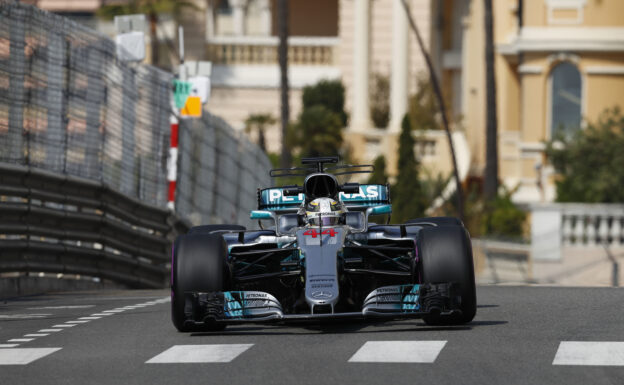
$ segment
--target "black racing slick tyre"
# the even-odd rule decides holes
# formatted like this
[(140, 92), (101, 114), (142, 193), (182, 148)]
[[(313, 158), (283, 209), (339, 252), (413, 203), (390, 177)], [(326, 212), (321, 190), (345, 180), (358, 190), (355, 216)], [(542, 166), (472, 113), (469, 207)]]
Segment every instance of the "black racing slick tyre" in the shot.
[(431, 223), (435, 224), (440, 227), (443, 226), (459, 226), (463, 227), (463, 224), (461, 220), (455, 217), (426, 217), (422, 218), (413, 219), (406, 221), (406, 224), (415, 223)]
[[(171, 299), (172, 321), (175, 327), (181, 332), (187, 332), (197, 330), (192, 324), (186, 323), (185, 308), (185, 292), (213, 292), (224, 291), (227, 284), (228, 273), (226, 260), (227, 252), (227, 246), (222, 236), (217, 234), (191, 234), (181, 236), (176, 240), (172, 256), (172, 280), (171, 285), (172, 295)], [(207, 324), (199, 330), (223, 330), (226, 326), (222, 324)]]
[(441, 283), (452, 282), (458, 284), (458, 293), (461, 297), (460, 309), (462, 314), (439, 316), (430, 315), (424, 318), (425, 323), (429, 325), (455, 325), (467, 323), (473, 320), (476, 314), (476, 290), (471, 242), (467, 231), (463, 227), (455, 226), (443, 226), (439, 227), (426, 227), (420, 231), (417, 243), (420, 259), (420, 272), (423, 283)]
[(195, 226), (190, 229), (187, 234), (208, 234), (214, 231), (221, 230), (240, 230), (245, 231), (246, 227), (240, 225), (228, 224), (214, 224), (212, 225), (207, 225)]

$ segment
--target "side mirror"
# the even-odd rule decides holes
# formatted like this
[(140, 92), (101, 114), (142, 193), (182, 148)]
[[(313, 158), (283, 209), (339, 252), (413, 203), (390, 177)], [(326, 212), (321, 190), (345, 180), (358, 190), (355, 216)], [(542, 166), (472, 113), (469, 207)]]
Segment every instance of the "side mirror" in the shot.
[(266, 210), (252, 210), (250, 214), (250, 218), (256, 220), (271, 220), (271, 219), (275, 220), (276, 216), (274, 212)]
[(392, 212), (392, 206), (388, 204), (384, 205), (382, 205), (371, 207), (366, 210), (366, 214), (367, 218), (371, 215), (380, 215), (391, 214)]

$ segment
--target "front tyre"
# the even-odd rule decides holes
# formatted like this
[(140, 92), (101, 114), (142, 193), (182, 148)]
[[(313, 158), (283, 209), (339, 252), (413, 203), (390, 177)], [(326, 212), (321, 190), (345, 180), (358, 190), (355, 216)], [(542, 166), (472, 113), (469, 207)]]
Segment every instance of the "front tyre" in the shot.
[(471, 242), (467, 231), (463, 227), (457, 226), (426, 227), (420, 231), (417, 243), (420, 259), (420, 271), (423, 283), (444, 283), (453, 282), (458, 285), (461, 301), (460, 305), (461, 315), (443, 316), (435, 316), (431, 315), (424, 318), (425, 323), (429, 325), (455, 325), (467, 323), (474, 319), (476, 312), (476, 290)]
[[(172, 255), (172, 279), (171, 286), (172, 294), (171, 299), (172, 321), (175, 327), (181, 332), (187, 332), (196, 330), (192, 323), (186, 323), (185, 306), (185, 292), (217, 292), (224, 291), (227, 281), (227, 267), (226, 263), (227, 251), (227, 246), (222, 236), (217, 234), (191, 234), (181, 236), (176, 240)], [(222, 324), (206, 324), (205, 328), (209, 330), (223, 330), (226, 326)]]

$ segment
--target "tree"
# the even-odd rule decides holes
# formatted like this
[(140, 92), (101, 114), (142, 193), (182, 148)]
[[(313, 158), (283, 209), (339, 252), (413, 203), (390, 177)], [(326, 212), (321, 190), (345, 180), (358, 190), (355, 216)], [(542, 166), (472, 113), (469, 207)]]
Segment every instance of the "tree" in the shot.
[(132, 0), (123, 3), (104, 5), (97, 11), (97, 15), (102, 18), (111, 19), (118, 15), (139, 14), (145, 14), (149, 22), (149, 32), (151, 48), (151, 64), (157, 66), (159, 62), (158, 42), (156, 33), (158, 22), (159, 14), (166, 13), (173, 14), (177, 19), (184, 9), (192, 9), (196, 11), (197, 7), (192, 1), (176, 0)]
[(384, 155), (380, 155), (376, 157), (373, 164), (374, 168), (373, 172), (370, 176), (367, 182), (369, 184), (386, 184), (388, 180), (388, 177), (386, 173), (386, 163)]
[(315, 105), (303, 110), (300, 115), (295, 132), (296, 138), (295, 140), (300, 150), (301, 157), (334, 156), (339, 153), (343, 143), (342, 132), (342, 122), (338, 114), (323, 105)]
[(426, 74), (422, 73), (418, 75), (417, 82), (417, 91), (411, 98), (410, 96), (408, 114), (413, 128), (418, 130), (420, 129), (424, 130), (433, 129), (437, 130), (442, 128), (437, 117), (437, 103), (435, 93), (431, 82)]
[(247, 133), (248, 133), (255, 129), (258, 131), (258, 144), (262, 151), (266, 152), (265, 131), (266, 126), (272, 125), (276, 123), (276, 119), (270, 114), (252, 114), (245, 120), (245, 129)]
[(371, 85), (369, 98), (371, 103), (370, 109), (371, 119), (376, 128), (387, 128), (390, 117), (390, 107), (389, 103), (390, 97), (390, 84), (388, 76), (382, 75), (377, 73), (373, 77), (373, 81)]
[(292, 155), (287, 145), (289, 126), (290, 113), (289, 104), (288, 65), (288, 0), (278, 0), (278, 33), (279, 39), (278, 56), (280, 71), (280, 86), (281, 108), (281, 131), (282, 135), (281, 152), (281, 167), (285, 168), (290, 167), (292, 160)]
[(572, 136), (560, 136), (547, 144), (546, 155), (558, 174), (556, 181), (557, 201), (562, 202), (618, 203), (624, 202), (624, 116), (619, 106), (604, 110), (596, 123), (589, 123), (585, 129), (576, 131)]
[(303, 105), (303, 110), (318, 105), (322, 105), (331, 111), (339, 115), (342, 126), (346, 126), (347, 120), (347, 115), (344, 109), (344, 99), (345, 89), (342, 83), (338, 80), (322, 80), (312, 86), (308, 86), (304, 87), (302, 99)]
[(412, 130), (410, 121), (407, 115), (403, 118), (399, 143), (398, 173), (396, 183), (392, 186), (393, 208), (393, 218), (395, 223), (403, 223), (407, 220), (423, 216), (425, 207), (420, 184), (418, 171), (419, 163), (416, 158), (414, 152), (415, 141), (412, 135)]
[(417, 39), (417, 43), (426, 62), (431, 82), (436, 98), (440, 112), (444, 129), (446, 134), (451, 154), (451, 158), (453, 166), (453, 174), (456, 186), (456, 194), (457, 213), (461, 221), (464, 219), (464, 201), (463, 190), (457, 167), (457, 162), (445, 105), (440, 85), (433, 67), (432, 60), (425, 47), (419, 31), (411, 15), (407, 0), (401, 0), (411, 28)]
[(493, 31), (492, 0), (484, 0), (485, 8), (485, 34), (486, 38), (485, 51), (486, 73), (486, 162), (484, 180), (484, 197), (487, 202), (497, 197), (498, 185), (497, 119), (496, 100), (496, 93)]

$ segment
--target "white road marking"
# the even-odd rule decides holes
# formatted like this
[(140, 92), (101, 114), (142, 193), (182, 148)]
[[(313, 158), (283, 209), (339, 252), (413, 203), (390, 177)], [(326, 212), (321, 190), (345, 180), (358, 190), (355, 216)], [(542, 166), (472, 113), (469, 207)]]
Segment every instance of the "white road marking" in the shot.
[(568, 341), (562, 341), (560, 344), (552, 364), (555, 365), (571, 365), (594, 366), (624, 366), (624, 342), (590, 342)]
[(91, 321), (83, 320), (75, 320), (73, 321), (66, 321), (66, 324), (81, 324), (90, 322)]
[(12, 348), (10, 349), (0, 349), (0, 365), (25, 365), (51, 354), (61, 349), (62, 348)]
[(349, 360), (349, 362), (372, 362), (395, 363), (433, 363), (445, 345), (447, 341), (367, 341)]
[(40, 318), (44, 318), (48, 316), (51, 316), (53, 314), (10, 314), (8, 315), (0, 315), (0, 319), (25, 319)]
[(95, 320), (100, 319), (103, 317), (94, 316), (91, 316), (87, 317), (83, 317), (77, 318), (80, 320)]
[(51, 306), (39, 307), (35, 307), (27, 308), (30, 310), (35, 310), (62, 309), (75, 309), (88, 308), (95, 307), (95, 305), (70, 305), (66, 306)]
[(12, 348), (20, 345), (18, 344), (0, 344), (0, 348)]
[(231, 361), (250, 348), (254, 344), (215, 344), (213, 345), (176, 345), (163, 352), (147, 361), (146, 363), (226, 363)]
[(67, 328), (76, 326), (76, 324), (57, 324), (59, 325), (54, 325), (51, 327), (56, 328)]
[(104, 313), (119, 313), (125, 311), (120, 309), (116, 309), (114, 310), (106, 310), (102, 312)]
[(33, 338), (17, 338), (15, 339), (10, 339), (6, 342), (29, 342), (35, 339)]
[(91, 316), (99, 316), (97, 317), (105, 316), (109, 316), (115, 314), (113, 313), (94, 313), (96, 314), (91, 314)]
[(35, 333), (31, 334), (27, 334), (23, 336), (25, 337), (42, 337), (47, 336), (50, 334), (48, 333)]
[[(58, 332), (64, 330), (62, 329), (54, 328), (56, 329), (42, 329), (37, 332), (41, 333), (45, 333)], [(59, 325), (55, 325), (55, 327), (61, 326)]]

